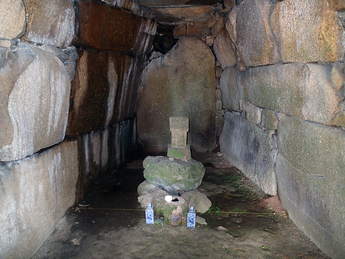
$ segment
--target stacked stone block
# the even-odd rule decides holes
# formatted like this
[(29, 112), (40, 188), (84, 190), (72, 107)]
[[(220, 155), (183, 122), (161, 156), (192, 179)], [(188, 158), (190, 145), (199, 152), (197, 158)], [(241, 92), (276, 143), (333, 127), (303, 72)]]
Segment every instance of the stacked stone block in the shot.
[[(114, 169), (124, 163), (135, 147), (136, 139), (136, 110), (137, 94), (143, 58), (150, 50), (157, 25), (149, 19), (141, 18), (120, 9), (115, 9), (112, 5), (130, 10), (138, 9), (131, 1), (108, 1), (110, 5), (96, 3), (92, 1), (80, 1), (79, 6), (73, 6), (72, 1), (4, 0), (0, 5), (0, 176), (0, 221), (4, 223), (0, 227), (0, 258), (30, 258), (54, 230), (68, 208), (83, 198), (89, 188), (101, 175)], [(100, 29), (107, 39), (95, 40)], [(108, 36), (105, 29), (110, 29)], [(75, 27), (80, 29), (75, 32)]]
[[(279, 194), (282, 204), (294, 222), (309, 236), (312, 241), (333, 258), (341, 258), (345, 251), (342, 245), (345, 237), (344, 218), (339, 211), (343, 210), (345, 156), (341, 145), (344, 132), (343, 116), (344, 110), (344, 67), (343, 63), (344, 49), (344, 29), (341, 22), (341, 1), (254, 1), (244, 0), (230, 8), (225, 18), (225, 27), (232, 43), (226, 45), (235, 47), (236, 64), (222, 65), (223, 71), (220, 78), (223, 106), (226, 111), (224, 127), (220, 139), (220, 148), (225, 157), (269, 195)], [(214, 51), (220, 63), (225, 64), (218, 52)]]

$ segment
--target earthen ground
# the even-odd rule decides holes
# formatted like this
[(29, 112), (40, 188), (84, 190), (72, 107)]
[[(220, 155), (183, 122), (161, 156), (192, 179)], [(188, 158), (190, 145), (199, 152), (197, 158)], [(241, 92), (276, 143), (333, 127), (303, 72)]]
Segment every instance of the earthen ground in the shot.
[(173, 227), (157, 223), (153, 225), (145, 225), (144, 211), (137, 201), (136, 187), (144, 180), (143, 176), (142, 159), (136, 159), (123, 167), (106, 176), (93, 187), (82, 202), (69, 210), (60, 223), (57, 229), (33, 257), (34, 259), (43, 258), (110, 258), (128, 259), (143, 258), (211, 258), (215, 259), (219, 258), (286, 259), (294, 258), (303, 259), (315, 259), (328, 258), (294, 225), (281, 205), (278, 197), (267, 197), (249, 180), (237, 169), (215, 154), (208, 154), (198, 155), (194, 154), (193, 158), (202, 162), (206, 168), (206, 172), (202, 185), (197, 189), (209, 197), (213, 205), (207, 213), (198, 215), (206, 220), (208, 224), (204, 225), (197, 224), (196, 229), (188, 229), (184, 227)]

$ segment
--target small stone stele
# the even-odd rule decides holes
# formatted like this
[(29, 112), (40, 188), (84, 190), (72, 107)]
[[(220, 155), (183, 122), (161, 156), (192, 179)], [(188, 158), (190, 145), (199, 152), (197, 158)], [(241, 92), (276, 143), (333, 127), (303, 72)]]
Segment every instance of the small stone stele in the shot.
[(191, 159), (190, 145), (187, 145), (187, 133), (189, 130), (189, 118), (187, 117), (170, 117), (169, 120), (171, 135), (171, 143), (168, 147), (168, 151), (167, 156), (171, 158), (175, 158), (184, 159), (188, 160)]

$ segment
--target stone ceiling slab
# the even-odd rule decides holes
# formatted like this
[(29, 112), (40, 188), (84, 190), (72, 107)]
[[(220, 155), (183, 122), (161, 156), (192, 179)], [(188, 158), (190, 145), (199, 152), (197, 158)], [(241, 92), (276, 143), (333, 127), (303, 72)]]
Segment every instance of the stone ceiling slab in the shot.
[(148, 7), (167, 7), (174, 6), (193, 5), (212, 5), (217, 3), (221, 1), (219, 0), (138, 0), (138, 4), (141, 6)]
[(203, 21), (209, 19), (211, 14), (215, 13), (215, 7), (207, 5), (203, 6), (180, 7), (172, 8), (153, 8), (151, 11), (152, 15), (156, 22), (163, 24), (172, 25), (179, 25), (184, 24), (188, 22)]

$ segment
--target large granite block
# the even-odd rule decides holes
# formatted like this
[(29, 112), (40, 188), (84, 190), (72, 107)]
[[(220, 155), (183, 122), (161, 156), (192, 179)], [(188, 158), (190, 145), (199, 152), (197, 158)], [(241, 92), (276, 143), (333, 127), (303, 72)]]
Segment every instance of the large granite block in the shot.
[(243, 89), (243, 98), (248, 101), (257, 106), (281, 112), (302, 119), (325, 124), (333, 124), (334, 115), (339, 111), (338, 105), (340, 100), (337, 96), (331, 79), (332, 69), (332, 65), (308, 64), (292, 63), (290, 64), (282, 64), (263, 67), (252, 68), (240, 74), (239, 87)]
[(239, 169), (250, 179), (262, 189), (266, 193), (274, 196), (277, 192), (276, 178), (274, 168), (274, 159), (277, 153), (275, 139), (274, 130), (263, 130), (254, 124), (249, 122), (240, 116), (237, 116), (227, 111), (225, 118), (224, 127), (219, 141), (220, 143), (220, 149), (226, 159)]
[(25, 8), (22, 0), (2, 0), (0, 7), (0, 39), (13, 39), (18, 37), (25, 32), (25, 24), (26, 26), (25, 17)]
[(284, 62), (314, 62), (318, 61), (327, 62), (333, 62), (343, 60), (344, 52), (345, 35), (336, 11), (331, 10), (327, 0), (284, 0), (277, 3), (272, 13), (270, 21), (274, 33), (280, 46), (281, 57)]
[(122, 10), (106, 5), (97, 3), (89, 0), (77, 2), (79, 13), (78, 24), (79, 22), (78, 39), (79, 43), (88, 47), (99, 50), (109, 50), (119, 52), (129, 52), (142, 55), (150, 52), (154, 36), (157, 28), (156, 23), (147, 18), (143, 18)]
[(254, 0), (250, 1), (246, 0), (232, 8), (227, 17), (226, 26), (232, 40), (235, 44), (241, 64), (247, 67), (274, 64), (280, 62), (281, 60), (278, 43), (272, 29), (270, 22), (271, 10), (274, 6), (273, 1), (267, 0)]
[(46, 45), (50, 45), (60, 47), (66, 47), (70, 45), (74, 36), (75, 20), (75, 12), (73, 6), (72, 1), (68, 0), (50, 1), (52, 0), (24, 0), (27, 16), (27, 24), (26, 31), (22, 38), (27, 41)]
[(223, 108), (230, 111), (235, 110), (235, 111), (239, 111), (240, 110), (239, 103), (239, 99), (243, 99), (243, 88), (238, 86), (240, 85), (237, 82), (237, 77), (239, 77), (239, 74), (237, 72), (235, 67), (228, 67), (222, 72), (220, 80), (220, 84), (222, 95)]
[[(345, 241), (345, 214), (341, 212), (345, 211), (344, 196), (345, 198), (345, 186), (343, 181), (339, 181), (328, 176), (326, 171), (322, 171), (323, 168), (313, 172), (306, 172), (294, 166), (280, 153), (277, 159), (276, 170), (279, 196), (283, 206), (288, 212), (289, 216), (300, 229), (321, 249), (332, 258), (336, 259), (340, 259), (344, 257), (345, 249), (344, 245)], [(316, 157), (310, 157), (308, 162), (315, 161), (317, 165), (327, 161)], [(338, 171), (338, 173), (343, 174), (344, 170)], [(310, 164), (302, 158), (300, 160)], [(315, 145), (316, 150), (321, 148)], [(334, 167), (327, 170), (328, 171), (333, 170)], [(342, 156), (343, 161), (345, 156)]]
[(76, 192), (76, 185), (78, 177), (78, 156), (77, 141), (66, 141), (54, 147), (43, 152), (15, 162), (0, 162), (0, 220), (3, 224), (0, 224), (0, 258), (30, 258), (49, 236), (54, 230), (56, 225), (63, 216), (68, 208), (74, 204)]
[(228, 31), (223, 27), (214, 39), (213, 50), (217, 59), (220, 62), (222, 69), (236, 65), (237, 61), (234, 44), (233, 43), (230, 38)]
[(76, 201), (81, 200), (86, 194), (89, 188), (93, 183), (98, 181), (102, 175), (111, 171), (125, 163), (129, 158), (131, 154), (136, 148), (136, 130), (135, 125), (136, 121), (133, 119), (118, 122), (118, 123), (101, 131), (94, 132), (77, 137), (78, 141), (78, 147), (79, 157), (78, 164), (80, 173), (79, 174), (76, 195)]
[(345, 140), (345, 132), (336, 128), (310, 122), (291, 117), (286, 116), (279, 121), (278, 126), (278, 140), (279, 152), (293, 165), (300, 170), (316, 177), (326, 177), (345, 185), (345, 151), (343, 147), (343, 144)]
[(115, 123), (135, 116), (137, 106), (138, 90), (141, 72), (141, 62), (139, 58), (133, 57), (126, 55), (109, 52), (103, 52), (99, 53), (80, 50), (79, 55), (80, 57), (78, 61), (75, 77), (72, 82), (71, 97), (71, 102), (68, 125), (66, 132), (67, 135), (79, 135), (88, 133), (95, 130), (100, 130), (107, 126), (115, 124)]
[(204, 152), (212, 149), (215, 142), (215, 64), (214, 57), (208, 46), (207, 46), (200, 40), (192, 38), (181, 38), (175, 46), (165, 55), (151, 61), (143, 72), (142, 79), (142, 87), (140, 93), (138, 105), (138, 140), (147, 152), (166, 152), (170, 140), (169, 117), (186, 117), (190, 118), (190, 140), (191, 148), (199, 152)]
[(41, 149), (51, 146), (63, 140), (65, 136), (65, 131), (67, 124), (70, 90), (70, 80), (62, 62), (57, 57), (34, 46), (20, 43), (14, 51), (9, 53), (9, 57), (0, 69), (0, 119), (1, 123), (0, 140), (0, 161), (8, 161), (21, 159), (36, 152)]

